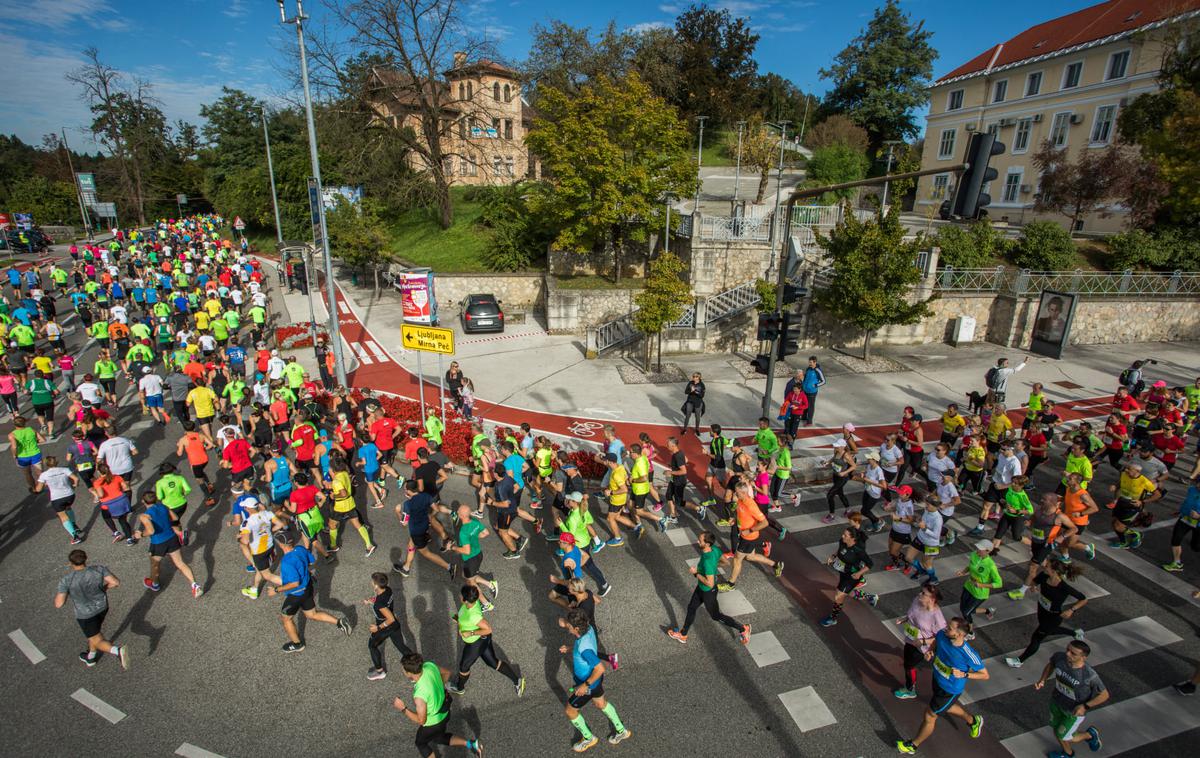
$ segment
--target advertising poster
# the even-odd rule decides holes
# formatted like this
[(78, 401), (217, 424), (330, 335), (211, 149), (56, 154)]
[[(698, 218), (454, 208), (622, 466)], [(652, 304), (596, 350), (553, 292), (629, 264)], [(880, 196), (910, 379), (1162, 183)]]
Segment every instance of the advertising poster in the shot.
[(402, 272), (395, 278), (395, 286), (401, 291), (403, 316), (405, 322), (420, 324), (437, 324), (436, 300), (434, 293), (434, 275), (431, 269), (415, 269)]
[(1075, 294), (1046, 290), (1041, 294), (1033, 325), (1030, 351), (1056, 359), (1060, 358), (1069, 341), (1069, 333), (1077, 298)]

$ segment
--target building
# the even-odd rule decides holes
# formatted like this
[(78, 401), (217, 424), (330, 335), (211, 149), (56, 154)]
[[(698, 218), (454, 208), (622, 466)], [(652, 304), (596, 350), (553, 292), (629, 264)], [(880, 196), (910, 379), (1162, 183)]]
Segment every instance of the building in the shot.
[[(1047, 140), (1076, 160), (1083, 151), (1106, 148), (1115, 142), (1119, 111), (1141, 93), (1155, 91), (1165, 44), (1177, 44), (1182, 22), (1200, 17), (1200, 0), (1111, 0), (1034, 26), (1006, 41), (996, 44), (937, 80), (932, 87), (922, 161), (922, 170), (962, 163), (971, 132), (982, 130), (994, 131), (1007, 150), (990, 161), (999, 177), (984, 188), (993, 199), (987, 213), (991, 219), (1019, 224), (1041, 218), (1067, 223), (1061, 215), (1037, 215), (1031, 210), (1040, 178), (1031, 158)], [(916, 213), (932, 211), (953, 194), (955, 175), (949, 172), (920, 178), (916, 193)], [(1077, 230), (1102, 233), (1120, 231), (1127, 215), (1117, 206), (1107, 219), (1094, 214), (1081, 220)]]
[[(446, 72), (439, 96), (442, 114), (438, 125), (444, 157), (440, 169), (452, 183), (471, 185), (508, 184), (528, 178), (540, 178), (540, 165), (525, 148), (525, 136), (532, 124), (533, 110), (523, 98), (516, 71), (488, 59), (468, 63), (464, 54), (455, 53), (453, 68)], [(413, 86), (399, 71), (377, 67), (371, 71), (370, 103), (380, 119), (398, 128), (410, 128), (418, 135), (423, 134), (422, 119)], [(411, 166), (422, 171), (430, 169), (423, 157), (414, 152), (410, 158)]]

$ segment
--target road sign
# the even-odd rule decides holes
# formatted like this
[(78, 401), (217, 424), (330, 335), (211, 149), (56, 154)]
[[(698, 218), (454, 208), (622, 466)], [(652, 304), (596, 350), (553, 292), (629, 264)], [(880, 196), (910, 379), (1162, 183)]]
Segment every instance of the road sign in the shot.
[(433, 352), (447, 354), (454, 354), (454, 333), (452, 329), (419, 325), (402, 324), (402, 342), (405, 348), (428, 352)]
[(76, 176), (80, 191), (86, 193), (96, 193), (96, 187), (94, 174), (90, 173), (77, 173)]
[(321, 222), (321, 209), (320, 192), (317, 180), (311, 177), (307, 181), (307, 185), (309, 197), (311, 225), (313, 232), (313, 241), (315, 246), (319, 248), (322, 244), (324, 233)]
[(234, 230), (240, 231), (244, 230), (246, 226), (245, 222), (238, 216), (236, 216), (233, 225)]
[(178, 205), (188, 205), (188, 196), (185, 194), (177, 194), (176, 200)]

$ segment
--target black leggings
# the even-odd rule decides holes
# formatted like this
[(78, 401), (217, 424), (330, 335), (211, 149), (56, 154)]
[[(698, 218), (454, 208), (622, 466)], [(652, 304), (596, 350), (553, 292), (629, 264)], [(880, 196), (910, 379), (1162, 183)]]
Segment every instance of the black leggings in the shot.
[(872, 496), (864, 489), (862, 493), (861, 504), (861, 514), (870, 521), (872, 526), (878, 524), (879, 520), (872, 512), (874, 507), (880, 499)]
[(688, 605), (684, 625), (679, 631), (686, 636), (695, 619), (699, 607), (703, 604), (712, 619), (740, 632), (745, 627), (741, 623), (720, 611), (718, 601), (716, 589), (704, 591), (697, 587), (694, 591)]
[(452, 735), (447, 730), (447, 720), (443, 719), (439, 724), (419, 727), (415, 738), (415, 744), (422, 758), (428, 758), (436, 755), (434, 745), (450, 745)]
[(1173, 528), (1171, 538), (1171, 546), (1176, 547), (1181, 546), (1189, 530), (1191, 534), (1190, 541), (1190, 547), (1193, 552), (1200, 552), (1200, 528), (1196, 528), (1189, 525), (1180, 520), (1176, 522)]
[(1062, 618), (1061, 613), (1054, 613), (1044, 610), (1039, 604), (1037, 612), (1038, 625), (1033, 633), (1026, 649), (1019, 657), (1020, 661), (1024, 662), (1034, 655), (1038, 650), (1042, 641), (1051, 636), (1059, 635), (1074, 636), (1075, 630), (1062, 626)]
[(919, 648), (906, 641), (903, 652), (903, 663), (905, 678), (905, 685), (907, 689), (914, 689), (916, 685), (916, 680), (917, 668), (926, 658)]
[(980, 492), (984, 472), (983, 469), (972, 471), (968, 469), (964, 469), (960, 481), (960, 487), (963, 492), (968, 492), (978, 495)]
[(516, 684), (518, 680), (518, 676), (509, 664), (498, 657), (495, 652), (491, 635), (481, 636), (481, 637), (473, 642), (465, 644), (460, 658), (459, 671), (455, 678), (456, 685), (460, 689), (464, 688), (471, 668), (477, 659), (482, 659), (486, 665), (498, 671)]
[[(127, 540), (132, 538), (132, 531), (128, 519), (129, 514), (127, 513), (116, 518), (120, 524), (121, 530)], [(107, 510), (101, 508), (101, 515), (105, 523), (111, 532), (117, 532), (117, 525), (112, 517)]]
[(401, 629), (398, 624), (395, 623), (371, 634), (368, 643), (368, 647), (374, 669), (387, 671), (382, 647), (389, 638), (401, 656), (406, 655), (412, 651), (404, 643)]
[(849, 477), (843, 477), (835, 474), (830, 488), (826, 494), (829, 514), (832, 515), (835, 509), (834, 500), (835, 496), (839, 498), (844, 508), (849, 509), (849, 502), (843, 491)]
[(1029, 463), (1025, 475), (1027, 477), (1032, 478), (1034, 471), (1040, 466), (1047, 461), (1047, 457), (1041, 457), (1030, 455), (1029, 458)]
[(906, 475), (909, 471), (918, 476), (923, 476), (921, 470), (921, 466), (924, 456), (924, 450), (906, 450), (904, 459), (901, 462), (898, 472), (897, 483), (902, 483)]

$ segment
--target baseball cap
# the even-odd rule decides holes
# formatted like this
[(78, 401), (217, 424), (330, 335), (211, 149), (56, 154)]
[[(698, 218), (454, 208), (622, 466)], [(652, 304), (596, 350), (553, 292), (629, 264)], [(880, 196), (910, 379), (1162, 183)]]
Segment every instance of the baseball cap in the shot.
[(976, 543), (974, 547), (978, 551), (991, 552), (995, 547), (992, 540), (984, 539)]
[(842, 448), (846, 447), (847, 443), (844, 439), (838, 439), (834, 441), (832, 446), (835, 448)]
[(571, 545), (575, 544), (575, 536), (571, 532), (567, 532), (563, 531), (559, 536), (558, 540), (563, 543)]
[(911, 497), (913, 490), (909, 485), (901, 485), (895, 488), (895, 490), (898, 495), (903, 498), (907, 498)]
[(243, 508), (258, 508), (263, 506), (262, 502), (256, 497), (252, 495), (247, 495), (240, 499), (239, 505)]
[(142, 374), (147, 374), (152, 373), (153, 369), (149, 366), (145, 366), (142, 370)]
[(583, 498), (583, 493), (574, 491), (566, 494), (565, 498), (574, 502), (582, 502)]
[(847, 432), (853, 432), (857, 429), (853, 423), (847, 423), (843, 425), (843, 430)]
[(880, 455), (878, 451), (874, 450), (871, 450), (866, 453), (864, 457), (869, 460), (878, 461), (880, 460)]
[(1159, 388), (1166, 387), (1167, 383), (1163, 380), (1158, 380), (1153, 383), (1152, 387)]

